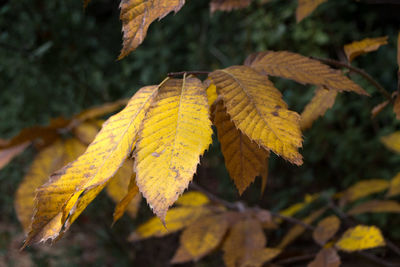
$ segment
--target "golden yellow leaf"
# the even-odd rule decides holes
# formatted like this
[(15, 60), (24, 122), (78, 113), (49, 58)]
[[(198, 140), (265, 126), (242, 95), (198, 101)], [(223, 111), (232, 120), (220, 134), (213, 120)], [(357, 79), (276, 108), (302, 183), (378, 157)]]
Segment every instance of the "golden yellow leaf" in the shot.
[(122, 99), (114, 102), (106, 103), (102, 104), (102, 105), (89, 108), (85, 110), (74, 116), (74, 120), (75, 119), (79, 121), (85, 121), (91, 119), (98, 118), (118, 110), (122, 107), (126, 105), (128, 103), (129, 99)]
[(188, 192), (179, 197), (177, 201), (176, 202), (177, 205), (186, 206), (191, 206), (195, 207), (197, 206), (201, 206), (205, 205), (209, 203), (209, 200), (207, 196), (200, 192), (194, 191), (190, 191), (192, 192)]
[(30, 143), (28, 140), (27, 142), (19, 144), (18, 145), (3, 149), (0, 149), (0, 170), (10, 162), (13, 158), (17, 156), (21, 153), (26, 149), (26, 147), (30, 145)]
[(223, 245), (223, 253), (224, 251), (223, 259), (226, 266), (229, 267), (243, 266), (243, 263), (251, 259), (253, 252), (259, 250), (264, 249), (267, 241), (260, 223), (257, 219), (248, 218), (243, 220), (242, 220), (233, 225)]
[(389, 103), (389, 101), (387, 100), (377, 105), (372, 109), (371, 113), (371, 117), (372, 119), (376, 117)]
[(322, 86), (339, 91), (348, 91), (355, 92), (362, 95), (369, 95), (361, 87), (345, 76), (339, 70), (333, 69), (326, 65), (316, 60), (303, 56), (299, 54), (286, 51), (280, 51), (276, 52), (272, 51), (268, 51), (250, 55), (246, 63), (259, 72), (264, 73), (268, 75), (277, 76), (293, 80), (303, 84), (313, 84), (318, 86)]
[(212, 72), (208, 75), (216, 86), (218, 94), (222, 96), (228, 113), (236, 127), (253, 141), (267, 150), (271, 150), (289, 161), (298, 165), (302, 165), (302, 158), (297, 149), (302, 146), (302, 138), (299, 124), (300, 116), (295, 112), (288, 110), (286, 104), (283, 100), (281, 94), (265, 76), (246, 66), (233, 66), (228, 68)]
[(319, 251), (314, 260), (307, 265), (307, 267), (338, 267), (341, 265), (341, 261), (339, 256), (337, 252), (334, 248), (324, 248)]
[(360, 41), (356, 41), (351, 43), (344, 46), (344, 50), (347, 58), (350, 62), (354, 59), (360, 55), (370, 52), (378, 50), (380, 46), (387, 44), (388, 36), (383, 36), (385, 37), (370, 38), (366, 38)]
[(246, 7), (249, 6), (252, 0), (212, 0), (210, 3), (210, 9), (211, 13), (214, 13), (216, 11), (231, 11), (235, 9), (241, 9)]
[(340, 205), (342, 206), (347, 203), (349, 203), (372, 194), (378, 193), (385, 190), (389, 187), (389, 182), (385, 180), (381, 179), (371, 179), (369, 180), (364, 180), (357, 183), (352, 186), (346, 190), (340, 199)]
[(313, 238), (315, 242), (322, 246), (334, 236), (339, 229), (340, 225), (340, 221), (339, 218), (334, 215), (325, 218), (319, 222), (317, 226), (313, 232)]
[(14, 204), (17, 216), (23, 227), (25, 232), (28, 233), (34, 210), (34, 200), (36, 192), (36, 189), (47, 181), (51, 173), (68, 163), (74, 160), (85, 151), (86, 147), (77, 140), (75, 139), (69, 139), (65, 141), (60, 140), (48, 147), (44, 149), (36, 156), (23, 180), (20, 184), (16, 192)]
[(209, 107), (211, 107), (217, 99), (218, 96), (216, 90), (216, 86), (213, 84), (208, 81), (210, 80), (206, 80), (206, 82), (204, 83), (207, 88), (206, 90), (208, 101)]
[(290, 217), (294, 215), (301, 210), (304, 209), (304, 208), (315, 200), (319, 198), (319, 194), (315, 194), (311, 195), (307, 194), (305, 197), (303, 202), (297, 203), (296, 203), (281, 211), (279, 213), (284, 216), (288, 216)]
[(319, 117), (324, 115), (328, 109), (329, 109), (334, 105), (337, 94), (337, 90), (326, 89), (322, 87), (316, 89), (314, 97), (311, 100), (306, 106), (303, 111), (301, 115), (301, 122), (300, 120), (301, 129), (304, 130), (310, 128), (314, 121)]
[(175, 13), (179, 11), (186, 1), (182, 0), (121, 0), (120, 5), (121, 12), (120, 16), (123, 26), (122, 30), (123, 32), (123, 47), (118, 59), (121, 59), (137, 48), (143, 41), (146, 36), (148, 28), (153, 21), (157, 19), (161, 19), (174, 10)]
[(83, 122), (74, 128), (73, 131), (74, 135), (83, 143), (87, 145), (88, 145), (92, 142), (99, 131), (100, 130), (98, 126), (96, 124), (88, 122)]
[(321, 4), (327, 1), (328, 0), (298, 0), (298, 6), (296, 12), (296, 19), (297, 23), (298, 23), (308, 16)]
[(386, 196), (388, 197), (392, 197), (396, 196), (400, 194), (400, 174), (399, 172), (396, 176), (391, 179), (390, 183), (389, 190)]
[(131, 152), (133, 148), (139, 128), (150, 104), (157, 92), (158, 86), (149, 86), (141, 89), (132, 97), (125, 109), (108, 119), (104, 124), (102, 129), (88, 148), (85, 153), (76, 160), (50, 176), (49, 181), (38, 189), (36, 197), (36, 212), (33, 219), (32, 228), (24, 245), (39, 241), (45, 241), (50, 238), (54, 239), (58, 235), (49, 235), (43, 230), (48, 223), (61, 212), (61, 225), (69, 218), (69, 222), (73, 222), (76, 217), (73, 213), (79, 214), (100, 191), (105, 186), (107, 182), (116, 172)]
[(145, 223), (139, 226), (135, 232), (130, 235), (129, 240), (132, 241), (136, 241), (144, 239), (151, 237), (161, 237), (172, 233), (180, 230), (189, 225), (193, 223), (202, 217), (207, 216), (212, 213), (212, 210), (205, 207), (176, 207), (178, 208), (173, 208), (167, 211), (165, 222), (165, 227), (159, 218), (154, 217)]
[(141, 201), (141, 197), (138, 193), (138, 189), (136, 183), (135, 176), (133, 172), (133, 160), (127, 160), (121, 167), (107, 185), (106, 188), (106, 192), (110, 197), (117, 205), (114, 212), (113, 219), (113, 224), (127, 211), (130, 217), (135, 218)]
[(262, 249), (257, 249), (249, 252), (249, 256), (245, 258), (240, 266), (241, 267), (260, 267), (265, 265), (263, 264), (270, 261), (281, 253), (281, 249), (271, 248), (264, 248)]
[(135, 151), (135, 168), (137, 183), (140, 191), (158, 217), (164, 219), (167, 209), (172, 205), (188, 186), (193, 177), (199, 162), (199, 158), (212, 142), (212, 131), (206, 94), (202, 82), (196, 78), (190, 77), (182, 79), (170, 79), (161, 85), (154, 105), (150, 108), (143, 123), (143, 127), (140, 132)]
[(256, 143), (251, 141), (248, 137), (239, 131), (235, 126), (227, 112), (222, 101), (218, 101), (215, 107), (213, 122), (217, 129), (218, 139), (221, 145), (221, 149), (225, 160), (225, 165), (240, 194), (242, 194), (247, 187), (255, 180), (256, 176), (261, 175), (263, 170), (265, 170), (266, 160), (269, 155), (269, 151), (260, 146)]
[[(297, 224), (291, 228), (287, 234), (286, 234), (276, 248), (283, 249), (288, 245), (297, 239), (306, 229), (304, 226)], [(310, 214), (309, 216), (302, 220), (302, 222), (306, 224), (310, 224), (312, 223), (325, 212), (326, 208), (322, 208)]]
[(381, 212), (385, 212), (400, 213), (400, 203), (390, 200), (371, 200), (358, 205), (347, 212), (347, 213), (351, 215), (355, 215), (370, 212), (374, 213)]
[(397, 153), (400, 153), (400, 131), (397, 131), (393, 133), (386, 136), (381, 137), (381, 142), (389, 149)]
[[(224, 215), (216, 215), (214, 216), (209, 216), (197, 221), (185, 228), (180, 238), (180, 245), (190, 256), (190, 260), (196, 261), (203, 257), (215, 249), (219, 245), (223, 238), (228, 228), (228, 221), (224, 219)], [(176, 263), (180, 263), (184, 262), (179, 260), (180, 252), (174, 256), (172, 262)], [(187, 256), (185, 261), (188, 261)]]
[(380, 229), (374, 226), (370, 226), (358, 225), (358, 226), (348, 229), (342, 236), (335, 245), (338, 249), (348, 252), (351, 252), (373, 248), (381, 246), (385, 246), (385, 242)]

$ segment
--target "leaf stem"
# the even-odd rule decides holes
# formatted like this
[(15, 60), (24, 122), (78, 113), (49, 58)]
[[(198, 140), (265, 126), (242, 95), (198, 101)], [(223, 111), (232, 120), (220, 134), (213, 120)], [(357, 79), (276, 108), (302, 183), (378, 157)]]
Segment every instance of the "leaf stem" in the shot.
[(326, 64), (332, 65), (338, 67), (343, 67), (348, 69), (353, 72), (360, 74), (362, 76), (378, 89), (389, 101), (393, 101), (390, 93), (380, 84), (366, 72), (363, 70), (346, 63), (339, 61), (331, 59), (312, 57), (311, 58), (319, 61)]
[(179, 72), (171, 72), (166, 75), (169, 77), (177, 77), (185, 75), (197, 75), (208, 74), (211, 72), (209, 71), (183, 71)]

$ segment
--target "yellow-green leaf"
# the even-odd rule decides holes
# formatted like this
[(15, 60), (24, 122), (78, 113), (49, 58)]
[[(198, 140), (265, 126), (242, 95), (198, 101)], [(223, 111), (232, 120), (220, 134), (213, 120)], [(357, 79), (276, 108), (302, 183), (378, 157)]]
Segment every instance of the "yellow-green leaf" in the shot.
[(148, 28), (153, 21), (157, 19), (161, 19), (174, 10), (175, 13), (179, 11), (186, 1), (182, 0), (121, 0), (120, 5), (121, 12), (120, 16), (123, 26), (122, 30), (123, 32), (123, 47), (118, 59), (121, 59), (137, 48), (143, 41), (146, 36)]
[(337, 248), (346, 252), (351, 252), (373, 248), (383, 246), (385, 246), (385, 242), (380, 229), (374, 226), (370, 226), (358, 225), (358, 226), (348, 229), (342, 236), (335, 245)]
[(339, 229), (340, 225), (340, 221), (339, 218), (334, 215), (332, 215), (326, 218), (325, 218), (319, 222), (317, 226), (313, 232), (313, 238), (316, 242), (317, 243), (322, 246), (334, 236)]
[(296, 20), (298, 23), (308, 16), (321, 4), (327, 1), (328, 0), (298, 0), (298, 6), (296, 12)]
[(252, 0), (212, 0), (210, 3), (210, 9), (211, 13), (214, 13), (216, 11), (231, 11), (237, 9), (248, 7)]
[(385, 190), (389, 187), (389, 182), (385, 180), (381, 179), (373, 179), (369, 180), (364, 180), (357, 183), (346, 190), (340, 199), (341, 206), (345, 205), (344, 204), (352, 202), (359, 199), (370, 195), (373, 194), (381, 192)]
[(36, 193), (36, 189), (47, 181), (50, 174), (70, 162), (74, 160), (85, 151), (86, 147), (77, 140), (75, 139), (69, 139), (65, 141), (60, 140), (48, 147), (44, 149), (36, 156), (23, 180), (20, 184), (16, 192), (14, 205), (15, 207), (17, 216), (23, 227), (25, 232), (28, 234), (34, 210), (34, 200)]
[(225, 165), (240, 194), (242, 194), (247, 187), (254, 181), (256, 177), (262, 174), (265, 169), (266, 161), (269, 155), (269, 151), (260, 146), (256, 143), (251, 141), (247, 136), (239, 131), (235, 126), (227, 112), (222, 101), (218, 101), (215, 108), (213, 119), (214, 124), (217, 128), (218, 138), (225, 161)]
[(397, 153), (400, 153), (400, 131), (397, 131), (393, 133), (386, 136), (381, 137), (381, 142), (389, 149)]
[(387, 44), (387, 40), (388, 38), (389, 37), (385, 36), (384, 37), (370, 38), (366, 38), (360, 41), (356, 41), (351, 43), (344, 46), (344, 50), (347, 58), (350, 62), (354, 59), (360, 55), (370, 52), (378, 50), (380, 46)]
[(302, 138), (299, 124), (300, 116), (295, 112), (288, 110), (286, 104), (283, 100), (281, 94), (265, 76), (246, 66), (233, 66), (228, 68), (212, 72), (209, 76), (217, 88), (217, 92), (223, 98), (227, 111), (236, 127), (253, 141), (264, 148), (273, 152), (298, 165), (302, 165), (302, 157), (297, 149), (302, 146)]
[(138, 189), (136, 185), (135, 175), (133, 172), (133, 160), (127, 160), (121, 167), (107, 185), (106, 190), (107, 193), (114, 202), (117, 203), (114, 213), (113, 217), (113, 224), (127, 211), (130, 217), (135, 218), (141, 201), (141, 197), (138, 193)]
[(264, 248), (267, 241), (260, 223), (258, 220), (249, 218), (242, 220), (233, 225), (223, 245), (223, 249), (224, 253), (223, 258), (226, 266), (229, 267), (244, 266), (244, 263), (249, 260), (253, 256), (253, 252)]
[(46, 233), (44, 230), (47, 224), (60, 213), (62, 213), (60, 224), (63, 225), (68, 218), (71, 223), (76, 219), (74, 213), (79, 214), (101, 190), (105, 186), (107, 182), (116, 172), (131, 152), (133, 148), (139, 128), (143, 120), (147, 110), (157, 91), (158, 86), (151, 86), (140, 89), (131, 99), (126, 108), (106, 121), (101, 130), (84, 154), (74, 161), (52, 175), (47, 183), (38, 189), (36, 197), (36, 212), (33, 219), (32, 228), (24, 245), (39, 241), (45, 241), (50, 238), (53, 239), (57, 237), (57, 234)]
[(177, 205), (186, 206), (191, 206), (196, 207), (205, 205), (209, 203), (209, 200), (207, 196), (202, 193), (196, 191), (192, 191), (187, 193), (186, 193), (179, 197), (177, 201), (176, 202)]
[(324, 248), (319, 251), (314, 260), (307, 265), (307, 267), (338, 267), (341, 265), (341, 261), (339, 256), (337, 252), (334, 248)]
[(144, 121), (135, 150), (135, 168), (137, 183), (140, 191), (159, 218), (164, 219), (167, 210), (178, 198), (188, 186), (196, 170), (200, 157), (212, 142), (212, 133), (211, 122), (209, 118), (209, 111), (205, 89), (201, 81), (196, 78), (191, 77), (182, 79), (169, 79), (159, 87), (159, 92)]
[[(213, 216), (209, 216), (197, 221), (190, 225), (185, 229), (181, 235), (180, 240), (180, 245), (190, 256), (190, 260), (196, 261), (208, 254), (218, 246), (222, 240), (228, 228), (228, 221), (224, 219), (223, 215), (217, 215)], [(171, 262), (180, 263), (184, 261), (180, 261), (178, 253)], [(188, 261), (187, 256), (185, 260)]]
[(322, 87), (316, 89), (314, 97), (311, 100), (306, 106), (303, 111), (301, 115), (301, 122), (300, 120), (301, 129), (304, 130), (310, 128), (314, 121), (319, 117), (324, 115), (328, 109), (329, 109), (334, 105), (337, 94), (337, 90), (326, 89)]
[(355, 215), (365, 213), (389, 212), (394, 213), (400, 213), (400, 203), (390, 200), (372, 200), (363, 203), (355, 207), (348, 211), (348, 214), (353, 215)]
[(280, 51), (276, 52), (272, 51), (267, 51), (255, 54), (249, 56), (249, 60), (246, 61), (251, 67), (260, 72), (268, 75), (277, 76), (293, 80), (303, 84), (311, 84), (339, 91), (352, 91), (364, 95), (369, 95), (361, 87), (345, 76), (338, 70), (333, 69), (326, 65), (316, 60), (303, 56), (299, 54), (286, 51)]
[(398, 173), (395, 177), (394, 176), (390, 182), (389, 190), (387, 194), (387, 197), (392, 197), (396, 196), (400, 194), (400, 173)]
[(132, 241), (136, 241), (144, 239), (151, 237), (161, 237), (172, 233), (180, 230), (196, 221), (203, 216), (207, 216), (212, 213), (211, 209), (204, 207), (176, 207), (178, 208), (173, 208), (167, 211), (165, 222), (165, 227), (159, 218), (155, 217), (151, 218), (150, 220), (143, 224), (138, 227), (135, 232), (130, 235), (129, 240)]

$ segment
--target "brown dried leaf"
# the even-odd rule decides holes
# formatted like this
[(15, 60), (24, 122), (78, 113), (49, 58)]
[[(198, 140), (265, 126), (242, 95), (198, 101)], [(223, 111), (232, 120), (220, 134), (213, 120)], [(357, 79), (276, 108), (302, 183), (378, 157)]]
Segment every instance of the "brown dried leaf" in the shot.
[(371, 113), (371, 117), (372, 119), (376, 117), (389, 103), (389, 101), (387, 100), (377, 105), (372, 109)]
[(222, 101), (218, 101), (215, 107), (213, 122), (217, 129), (218, 139), (221, 145), (221, 149), (225, 160), (225, 165), (239, 192), (241, 195), (249, 185), (255, 180), (256, 176), (261, 175), (263, 170), (265, 170), (265, 164), (270, 152), (261, 147), (256, 143), (251, 141), (248, 137), (238, 130), (235, 126), (226, 110)]
[[(400, 94), (397, 94), (397, 95), (394, 101), (393, 106), (393, 112), (395, 113), (397, 121), (398, 120), (400, 120)], [(400, 75), (399, 78), (400, 80)], [(400, 82), (399, 83), (400, 85)]]
[(119, 56), (118, 59), (121, 59), (137, 48), (143, 41), (146, 36), (148, 28), (153, 21), (157, 19), (161, 19), (174, 10), (175, 13), (179, 11), (186, 1), (182, 0), (121, 0), (120, 6), (121, 12), (120, 16), (123, 26), (122, 30), (123, 32), (123, 47)]
[(306, 106), (301, 114), (301, 122), (300, 120), (301, 129), (304, 130), (310, 128), (314, 121), (319, 117), (324, 115), (328, 109), (329, 109), (334, 105), (337, 94), (337, 90), (326, 89), (321, 87), (316, 89), (314, 97), (311, 100)]
[(309, 267), (338, 267), (341, 265), (341, 261), (339, 256), (337, 252), (334, 248), (322, 248), (316, 256), (314, 260), (307, 265)]
[(11, 147), (3, 149), (0, 149), (0, 170), (5, 166), (15, 157), (22, 153), (26, 148), (26, 147), (30, 145), (30, 143), (28, 140), (27, 142)]
[(354, 59), (360, 55), (370, 52), (378, 50), (380, 46), (387, 44), (387, 40), (388, 38), (389, 37), (385, 36), (384, 37), (370, 38), (366, 38), (360, 41), (356, 41), (351, 43), (344, 46), (344, 50), (347, 58), (350, 62)]
[(318, 6), (324, 2), (328, 1), (326, 0), (298, 0), (298, 6), (296, 12), (296, 19), (297, 23), (298, 23), (311, 14)]
[(298, 150), (302, 145), (302, 137), (299, 122), (300, 116), (295, 112), (288, 109), (286, 104), (283, 100), (281, 94), (268, 79), (265, 75), (261, 75), (251, 68), (246, 66), (233, 66), (228, 68), (214, 71), (208, 75), (217, 88), (217, 92), (222, 98), (226, 107), (227, 111), (236, 127), (251, 140), (266, 149), (271, 150), (278, 155), (295, 164), (302, 165), (302, 157)]
[(252, 0), (212, 0), (210, 3), (210, 9), (211, 13), (214, 13), (216, 11), (231, 11), (235, 9), (241, 9), (246, 7), (249, 6)]
[(370, 95), (365, 91), (361, 87), (345, 76), (339, 71), (328, 66), (316, 60), (303, 56), (299, 54), (286, 51), (280, 51), (276, 52), (272, 51), (267, 51), (265, 52), (260, 52), (254, 55), (250, 55), (246, 62), (248, 64), (257, 71), (268, 75), (277, 76), (293, 80), (303, 84), (313, 84), (318, 86), (322, 86), (339, 91), (348, 91), (355, 92), (362, 95)]
[(338, 217), (337, 217), (333, 215), (328, 217), (327, 217), (320, 221), (317, 226), (313, 232), (313, 237), (316, 243), (317, 243), (322, 246), (334, 236), (339, 229), (340, 225), (340, 221)]
[(374, 213), (383, 212), (400, 213), (400, 203), (390, 200), (371, 200), (358, 205), (347, 212), (350, 215), (355, 215), (365, 213)]

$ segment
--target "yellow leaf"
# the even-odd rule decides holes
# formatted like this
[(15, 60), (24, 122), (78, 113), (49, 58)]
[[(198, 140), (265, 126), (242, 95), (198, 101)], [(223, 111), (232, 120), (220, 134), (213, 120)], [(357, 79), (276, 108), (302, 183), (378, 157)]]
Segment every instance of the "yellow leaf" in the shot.
[(297, 149), (302, 146), (302, 138), (299, 123), (300, 116), (295, 112), (288, 110), (286, 104), (283, 100), (281, 94), (265, 76), (258, 73), (249, 67), (245, 66), (233, 66), (228, 68), (212, 72), (209, 76), (214, 84), (216, 85), (218, 94), (222, 96), (228, 113), (236, 127), (253, 141), (264, 148), (273, 152), (298, 165), (302, 165), (302, 158)]
[(313, 238), (315, 242), (322, 246), (334, 236), (339, 229), (340, 225), (340, 220), (334, 215), (332, 215), (326, 218), (325, 218), (319, 222), (317, 226), (313, 232)]
[(0, 170), (10, 162), (13, 158), (17, 156), (21, 153), (26, 149), (26, 147), (30, 145), (30, 143), (28, 140), (27, 142), (19, 144), (15, 146), (9, 147), (11, 148), (0, 149)]
[[(276, 248), (283, 249), (288, 245), (294, 241), (304, 232), (306, 228), (301, 225), (297, 224), (291, 228), (287, 234), (286, 234)], [(319, 217), (324, 213), (326, 209), (322, 208), (310, 214), (309, 216), (302, 220), (302, 222), (306, 224), (310, 224), (314, 222)]]
[(281, 249), (271, 248), (264, 248), (262, 249), (258, 249), (251, 251), (250, 251), (249, 255), (246, 259), (245, 258), (240, 266), (241, 267), (250, 267), (248, 266), (255, 267), (260, 267), (265, 265), (263, 264), (270, 261), (281, 253)]
[(385, 246), (385, 242), (380, 229), (374, 226), (368, 226), (358, 225), (358, 226), (348, 229), (342, 236), (339, 241), (335, 244), (336, 248), (337, 248), (346, 252), (351, 252), (373, 248), (381, 246)]
[(139, 189), (157, 216), (164, 220), (167, 209), (172, 205), (188, 186), (193, 177), (199, 162), (199, 158), (212, 142), (212, 131), (205, 88), (199, 79), (190, 77), (182, 79), (170, 79), (161, 85), (154, 105), (152, 105), (144, 121), (135, 150), (135, 168), (137, 183)]
[(128, 103), (129, 99), (122, 99), (114, 102), (102, 104), (102, 105), (89, 108), (85, 110), (74, 116), (74, 120), (75, 119), (79, 121), (84, 121), (104, 116), (117, 110), (124, 106)]
[(213, 84), (208, 81), (210, 80), (206, 80), (206, 82), (204, 83), (207, 88), (206, 90), (208, 101), (209, 107), (211, 107), (217, 99), (218, 96), (216, 90), (216, 86)]
[(135, 176), (133, 172), (133, 160), (127, 160), (121, 167), (107, 185), (106, 190), (107, 193), (114, 202), (117, 203), (114, 213), (113, 224), (127, 211), (130, 217), (135, 218), (141, 201), (141, 197), (138, 193), (138, 189), (136, 183)]
[(348, 210), (348, 214), (353, 215), (355, 215), (370, 212), (376, 213), (379, 212), (387, 212), (400, 213), (400, 203), (396, 202), (397, 201), (385, 200), (372, 200), (363, 203), (353, 208), (349, 211)]
[(398, 173), (395, 177), (394, 176), (390, 182), (389, 190), (387, 194), (387, 197), (392, 197), (396, 196), (400, 194), (400, 173)]
[(324, 248), (319, 251), (314, 260), (307, 265), (307, 267), (338, 267), (341, 265), (341, 261), (339, 256), (334, 248)]
[(73, 132), (76, 137), (83, 143), (87, 145), (88, 145), (92, 142), (99, 131), (99, 127), (96, 124), (87, 122), (83, 122), (73, 129)]
[[(181, 235), (180, 240), (180, 246), (190, 255), (190, 259), (185, 258), (185, 261), (193, 260), (196, 261), (203, 257), (215, 249), (219, 245), (223, 238), (228, 228), (228, 221), (224, 219), (223, 215), (215, 215), (217, 216), (204, 217), (206, 218), (197, 221), (190, 225), (185, 229)], [(180, 252), (176, 254), (172, 260), (172, 262), (177, 263), (185, 262), (179, 260)]]
[(389, 149), (397, 153), (400, 153), (400, 131), (397, 131), (393, 133), (386, 136), (381, 137), (381, 142)]
[(224, 253), (223, 258), (226, 266), (229, 267), (243, 266), (243, 263), (251, 259), (253, 252), (264, 248), (267, 241), (260, 223), (258, 220), (247, 218), (233, 225), (223, 245), (223, 249)]
[(298, 23), (308, 16), (321, 4), (327, 1), (328, 0), (298, 0), (298, 6), (296, 12), (296, 19), (297, 23)]
[(305, 197), (303, 202), (298, 203), (294, 204), (283, 210), (279, 212), (281, 215), (290, 217), (294, 215), (298, 212), (303, 209), (315, 200), (319, 198), (319, 194), (308, 195), (308, 193)]
[(65, 141), (58, 140), (50, 146), (44, 149), (36, 156), (23, 180), (20, 184), (16, 192), (14, 206), (15, 204), (16, 213), (26, 233), (29, 231), (30, 225), (34, 210), (34, 200), (36, 193), (36, 189), (47, 181), (50, 174), (68, 163), (74, 160), (85, 151), (85, 146), (75, 139), (69, 139)]
[(178, 208), (173, 208), (168, 211), (167, 212), (165, 220), (165, 227), (159, 218), (154, 217), (145, 223), (139, 226), (135, 232), (130, 235), (129, 240), (132, 241), (136, 241), (144, 239), (151, 237), (161, 237), (175, 232), (180, 230), (196, 221), (200, 218), (208, 215), (212, 213), (212, 210), (205, 207), (176, 207)]
[(231, 11), (235, 9), (241, 9), (246, 7), (249, 6), (252, 0), (212, 0), (210, 3), (210, 9), (211, 13), (214, 13), (216, 11)]
[(369, 95), (361, 87), (345, 76), (340, 71), (333, 69), (326, 65), (316, 60), (294, 53), (286, 51), (280, 51), (276, 52), (272, 51), (267, 51), (251, 55), (247, 61), (250, 66), (259, 72), (264, 73), (268, 75), (277, 76), (293, 80), (303, 84), (311, 84), (339, 91), (349, 91), (364, 95)]
[(205, 205), (209, 203), (209, 200), (207, 196), (202, 193), (196, 191), (192, 191), (184, 194), (180, 197), (179, 198), (176, 202), (177, 205), (186, 206), (191, 206), (196, 207)]
[(387, 100), (377, 105), (372, 109), (371, 113), (371, 117), (372, 119), (376, 117), (389, 103), (389, 101)]
[(237, 129), (227, 113), (222, 101), (218, 101), (215, 108), (213, 122), (217, 129), (218, 139), (221, 145), (221, 149), (225, 160), (225, 165), (240, 194), (242, 194), (247, 187), (255, 180), (256, 176), (261, 175), (263, 170), (265, 170), (266, 160), (269, 155), (269, 151), (261, 147), (256, 143), (251, 141), (247, 136), (242, 133)]
[(343, 195), (340, 199), (340, 205), (342, 206), (347, 203), (349, 203), (372, 194), (378, 193), (385, 190), (389, 187), (389, 182), (385, 180), (381, 179), (370, 179), (372, 180), (367, 180), (361, 181), (352, 186), (345, 191)]
[(123, 32), (123, 47), (118, 59), (121, 59), (137, 48), (143, 41), (146, 36), (148, 28), (153, 21), (157, 19), (161, 19), (172, 11), (177, 12), (181, 9), (185, 2), (184, 0), (121, 0), (120, 5), (121, 11), (120, 16), (123, 26), (122, 30)]
[(326, 89), (321, 87), (316, 89), (314, 97), (311, 100), (306, 106), (303, 111), (301, 115), (301, 122), (300, 120), (301, 129), (304, 130), (310, 128), (314, 121), (319, 117), (324, 115), (328, 109), (329, 109), (334, 105), (337, 94), (337, 90)]
[(149, 86), (141, 89), (132, 97), (125, 109), (108, 119), (104, 124), (102, 129), (88, 148), (85, 153), (76, 160), (50, 176), (50, 180), (38, 189), (36, 197), (36, 212), (33, 219), (32, 228), (26, 240), (25, 245), (41, 240), (45, 241), (49, 238), (55, 239), (56, 235), (51, 236), (42, 230), (47, 226), (45, 225), (61, 212), (62, 214), (61, 221), (62, 225), (69, 217), (69, 222), (73, 222), (76, 217), (73, 213), (79, 214), (99, 192), (106, 184), (119, 168), (132, 150), (134, 145), (137, 133), (147, 110), (157, 91), (158, 86)]
[(351, 43), (344, 46), (344, 50), (347, 58), (350, 62), (354, 59), (360, 55), (370, 52), (378, 50), (380, 46), (387, 44), (387, 40), (388, 38), (389, 37), (385, 36), (384, 37), (370, 38), (366, 38), (360, 41), (356, 41)]

